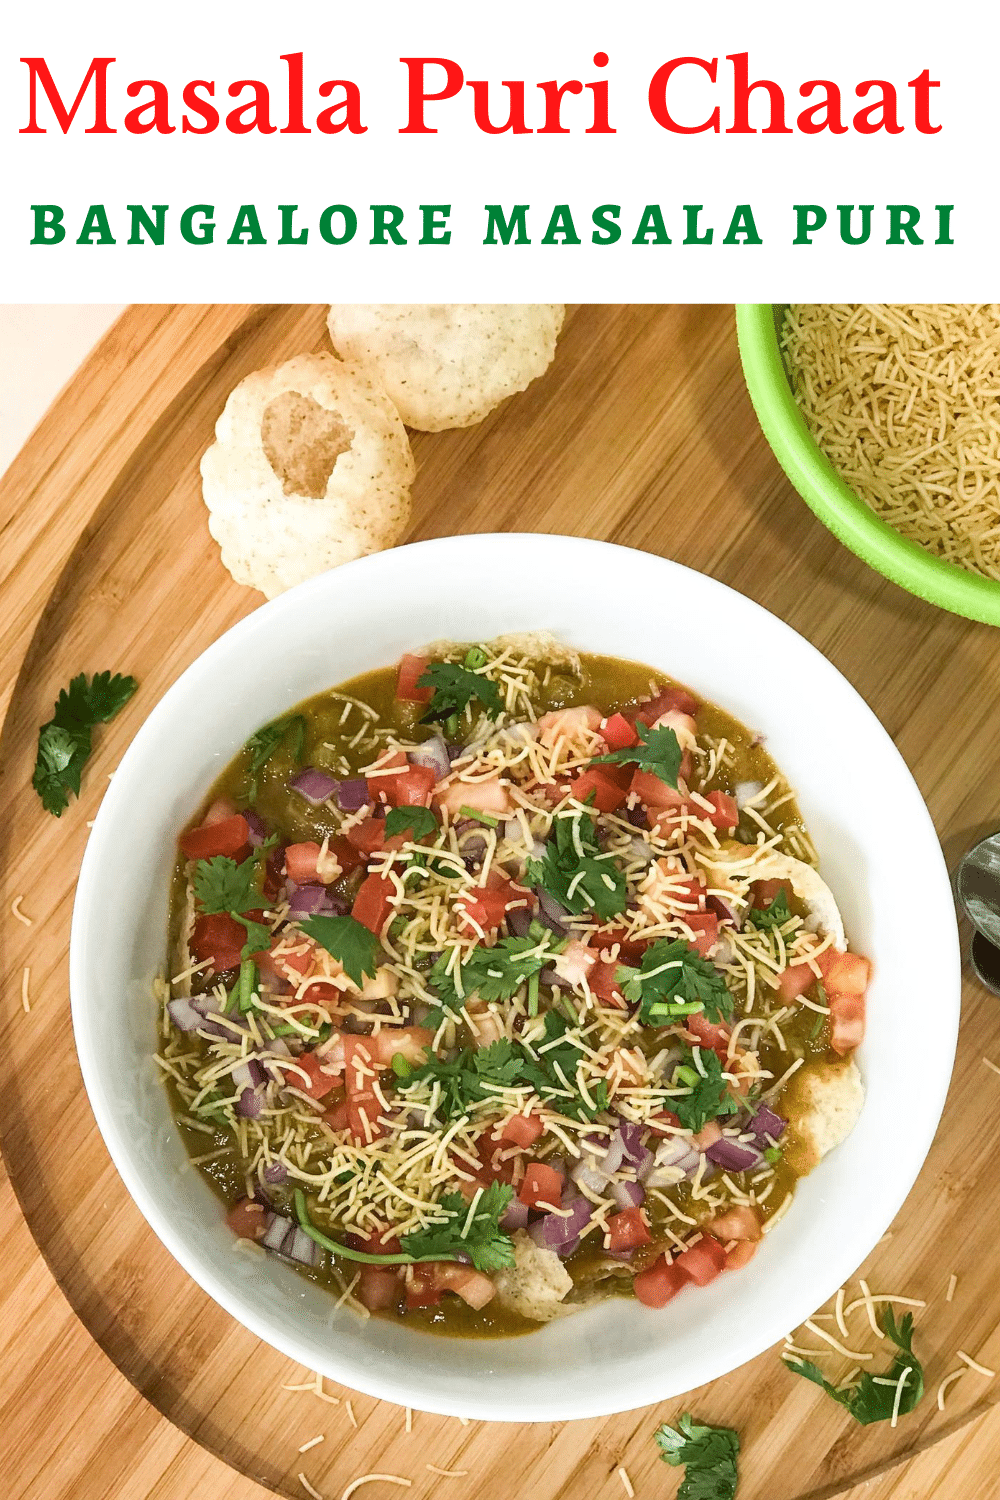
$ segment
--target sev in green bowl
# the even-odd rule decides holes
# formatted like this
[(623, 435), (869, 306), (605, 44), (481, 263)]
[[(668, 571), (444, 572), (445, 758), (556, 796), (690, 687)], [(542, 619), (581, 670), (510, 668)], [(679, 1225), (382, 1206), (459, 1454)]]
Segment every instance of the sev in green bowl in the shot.
[(736, 307), (738, 339), (745, 379), (761, 428), (787, 476), (811, 509), (846, 546), (891, 581), (936, 605), (975, 620), (1000, 626), (1000, 582), (942, 558), (893, 528), (850, 487), (818, 445), (795, 398), (781, 352), (781, 329), (785, 307), (771, 304), (743, 304)]

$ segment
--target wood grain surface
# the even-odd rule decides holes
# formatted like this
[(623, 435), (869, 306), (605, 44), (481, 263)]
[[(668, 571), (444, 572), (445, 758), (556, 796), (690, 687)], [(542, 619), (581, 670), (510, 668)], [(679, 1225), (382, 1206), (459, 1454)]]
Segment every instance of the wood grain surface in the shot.
[[(860, 1427), (770, 1354), (683, 1401), (594, 1422), (499, 1427), (413, 1414), (337, 1389), (338, 1405), (280, 1387), (305, 1378), (221, 1312), (172, 1262), (128, 1198), (103, 1148), (82, 1087), (70, 1031), (66, 956), (75, 874), (103, 786), (137, 726), (186, 664), (261, 599), (231, 583), (208, 534), (196, 469), (228, 390), (250, 370), (326, 344), (321, 308), (132, 307), (53, 406), (0, 486), (0, 709), (0, 1139), (6, 1171), (0, 1187), (0, 1491), (13, 1500), (155, 1500), (305, 1495), (299, 1473), (327, 1500), (336, 1500), (353, 1478), (374, 1470), (411, 1479), (411, 1499), (520, 1495), (535, 1500), (620, 1500), (623, 1465), (640, 1500), (673, 1495), (677, 1477), (657, 1460), (652, 1430), (684, 1408), (740, 1428), (745, 1446), (739, 1499), (985, 1497), (999, 1493), (1000, 1382), (966, 1374), (939, 1414), (933, 1395), (960, 1348), (1000, 1366), (1000, 1290), (994, 1270), (998, 1219), (993, 1166), (1000, 1083), (981, 1058), (1000, 1058), (1000, 1010), (987, 994), (967, 983), (958, 1062), (941, 1130), (919, 1183), (865, 1270), (872, 1282), (927, 1300), (916, 1332), (931, 1394), (897, 1429)], [(549, 374), (473, 430), (414, 437), (418, 469), (410, 538), (499, 528), (585, 534), (648, 549), (703, 570), (757, 599), (819, 645), (872, 704), (916, 774), (950, 861), (997, 820), (999, 651), (993, 631), (939, 612), (888, 584), (839, 546), (792, 492), (758, 431), (740, 376), (731, 307), (574, 308)], [(44, 815), (29, 784), (37, 728), (70, 675), (105, 668), (135, 672), (142, 690), (120, 719), (102, 734), (80, 798), (59, 822)], [(21, 926), (8, 911), (17, 894), (34, 925)], [(377, 1500), (405, 1492), (384, 1483), (361, 1491)], [(944, 1300), (950, 1273), (959, 1277), (954, 1302)], [(21, 1009), (26, 966), (31, 1011)]]

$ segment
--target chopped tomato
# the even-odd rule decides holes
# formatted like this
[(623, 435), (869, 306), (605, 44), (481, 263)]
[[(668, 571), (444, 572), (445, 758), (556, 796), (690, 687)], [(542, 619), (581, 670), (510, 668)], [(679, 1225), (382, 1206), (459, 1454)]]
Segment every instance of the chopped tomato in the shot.
[(409, 832), (386, 837), (385, 819), (371, 817), (349, 828), (343, 839), (336, 842), (345, 842), (354, 856), (355, 866), (360, 863), (358, 855), (366, 857), (374, 853), (402, 848), (409, 838)]
[(430, 664), (428, 658), (412, 654), (404, 654), (400, 661), (397, 680), (396, 695), (398, 700), (422, 703), (428, 702), (433, 696), (433, 687), (418, 687), (418, 681)]
[(346, 837), (339, 837), (331, 841), (329, 848), (329, 852), (337, 861), (341, 868), (341, 876), (348, 876), (363, 863), (359, 849)]
[(692, 1143), (698, 1150), (704, 1152), (722, 1138), (722, 1132), (721, 1128), (716, 1120), (709, 1120), (700, 1130), (692, 1135)]
[(702, 957), (706, 957), (718, 941), (719, 918), (715, 912), (686, 913), (682, 920), (695, 934), (693, 945)]
[(686, 797), (677, 789), (669, 786), (667, 782), (649, 772), (637, 770), (632, 777), (630, 789), (646, 807), (662, 811), (669, 810), (674, 811), (686, 804)]
[(678, 1255), (675, 1263), (691, 1281), (700, 1286), (709, 1285), (726, 1266), (726, 1253), (719, 1241), (711, 1236), (706, 1235), (694, 1245), (689, 1247)]
[(410, 765), (404, 752), (398, 751), (382, 757), (378, 763), (377, 772), (368, 778), (369, 794), (377, 799), (383, 799), (393, 806), (428, 806), (430, 790), (434, 787), (437, 777), (432, 768), (419, 765)]
[(871, 965), (869, 960), (860, 955), (845, 951), (827, 950), (816, 958), (822, 973), (824, 985), (828, 992), (862, 997), (866, 992), (870, 978)]
[(225, 1218), (228, 1226), (239, 1238), (258, 1240), (264, 1235), (266, 1228), (267, 1209), (264, 1204), (246, 1197), (239, 1200), (229, 1208)]
[(691, 877), (685, 880), (677, 881), (671, 880), (670, 893), (677, 901), (682, 901), (685, 911), (694, 911), (705, 912), (707, 905), (707, 888), (704, 882), (697, 877)]
[(321, 1099), (341, 1084), (341, 1067), (335, 1072), (324, 1071), (323, 1059), (314, 1052), (305, 1052), (294, 1059), (296, 1065), (309, 1075), (309, 1083), (305, 1082), (298, 1073), (289, 1070), (288, 1083), (315, 1099)]
[(539, 1162), (528, 1162), (525, 1171), (525, 1175), (518, 1194), (520, 1201), (530, 1208), (548, 1207), (553, 1208), (561, 1208), (561, 1199), (563, 1179), (559, 1173), (545, 1163)]
[[(718, 829), (736, 828), (739, 820), (739, 812), (735, 797), (717, 790), (705, 794), (705, 799), (713, 804), (714, 812), (708, 816), (708, 820)], [(704, 809), (698, 810), (704, 815)]]
[(656, 1134), (665, 1136), (674, 1134), (680, 1127), (679, 1117), (671, 1111), (665, 1109), (649, 1117), (645, 1123), (648, 1128)]
[(246, 928), (226, 913), (199, 916), (194, 924), (190, 941), (191, 952), (199, 963), (209, 961), (216, 973), (239, 967), (241, 963), (241, 951), (247, 940)]
[(808, 963), (798, 963), (789, 966), (778, 975), (778, 987), (781, 998), (787, 1002), (796, 999), (807, 991), (816, 982), (816, 976)]
[(206, 823), (181, 835), (179, 842), (182, 851), (188, 859), (205, 859), (221, 856), (234, 857), (242, 854), (248, 848), (249, 828), (246, 818), (239, 813), (211, 823)]
[(694, 1013), (683, 1017), (683, 1028), (695, 1037), (699, 1044), (715, 1052), (723, 1062), (727, 1059), (730, 1030), (724, 1025), (709, 1022), (702, 1014)]
[(236, 814), (238, 810), (236, 803), (227, 797), (219, 797), (214, 800), (206, 812), (201, 826), (209, 826), (227, 820)]
[(770, 906), (780, 893), (784, 892), (787, 900), (791, 895), (791, 890), (788, 882), (784, 880), (774, 879), (756, 881), (752, 887), (752, 906), (759, 910), (765, 910)]
[(474, 887), (461, 895), (458, 906), (463, 924), (486, 932), (497, 929), (503, 920), (510, 902), (515, 899), (509, 881), (501, 879), (484, 887)]
[(827, 993), (828, 1003), (830, 1011), (831, 1027), (830, 1046), (840, 1055), (845, 1055), (861, 1044), (864, 1038), (866, 1021), (866, 1002), (864, 996)]
[(669, 1261), (662, 1254), (651, 1266), (637, 1274), (632, 1281), (635, 1298), (645, 1305), (654, 1308), (662, 1308), (688, 1284), (688, 1277), (675, 1261)]
[(359, 1271), (358, 1283), (354, 1293), (362, 1304), (371, 1311), (383, 1310), (396, 1306), (403, 1290), (400, 1271), (402, 1268), (362, 1264)]
[(641, 962), (643, 954), (648, 943), (641, 938), (629, 937), (624, 928), (614, 928), (609, 932), (600, 934), (596, 940), (597, 949), (600, 953), (611, 952), (617, 944), (618, 949), (617, 962), (631, 966), (638, 966)]
[(526, 1149), (534, 1144), (544, 1131), (544, 1124), (539, 1116), (518, 1114), (507, 1120), (500, 1131), (500, 1139)]
[(442, 1289), (437, 1280), (435, 1269), (438, 1262), (423, 1262), (407, 1266), (405, 1276), (406, 1308), (411, 1309), (440, 1304)]
[(619, 962), (598, 961), (587, 976), (589, 987), (593, 995), (605, 1005), (621, 1009), (627, 1008), (627, 1004), (616, 978)]
[(619, 712), (604, 720), (600, 726), (599, 731), (611, 751), (615, 750), (634, 747), (638, 742), (637, 732), (632, 724)]
[(333, 1106), (326, 1109), (321, 1117), (322, 1121), (332, 1130), (338, 1133), (348, 1129), (349, 1124), (346, 1099), (346, 1093)]
[(749, 1263), (757, 1252), (758, 1246), (756, 1242), (748, 1240), (735, 1242), (727, 1252), (726, 1270), (739, 1270)]
[(354, 1140), (360, 1144), (366, 1144), (380, 1137), (386, 1130), (379, 1120), (383, 1106), (374, 1090), (376, 1075), (369, 1048), (370, 1038), (345, 1035), (343, 1039), (345, 1064), (344, 1073), (348, 1126)]
[(593, 805), (599, 813), (608, 813), (616, 811), (626, 799), (627, 789), (618, 785), (615, 778), (608, 773), (611, 768), (600, 766), (585, 769), (572, 783), (573, 796), (585, 804), (592, 795)]
[(377, 936), (381, 934), (386, 922), (392, 914), (391, 900), (395, 893), (395, 886), (391, 880), (377, 873), (372, 873), (366, 877), (359, 889), (353, 903), (352, 912), (353, 917)]
[[(478, 1180), (485, 1186), (497, 1181), (512, 1184), (514, 1172), (514, 1159), (503, 1160), (504, 1156), (510, 1157), (510, 1147), (502, 1142), (496, 1143), (484, 1135), (479, 1140), (472, 1154), (478, 1157), (480, 1164), (479, 1169), (473, 1169)], [(460, 1190), (464, 1192), (470, 1185), (458, 1183)], [(469, 1194), (470, 1200), (474, 1194), (475, 1188)]]
[(312, 840), (288, 845), (285, 851), (285, 868), (287, 877), (297, 885), (319, 883), (318, 862), (321, 852), (321, 845)]
[(555, 710), (541, 716), (537, 722), (538, 737), (542, 744), (550, 748), (554, 746), (560, 738), (571, 740), (577, 739), (598, 729), (603, 717), (599, 709), (592, 705), (580, 705), (574, 707)]
[(710, 1227), (713, 1235), (724, 1244), (730, 1241), (758, 1241), (762, 1234), (760, 1219), (751, 1207), (735, 1205), (717, 1218), (713, 1220)]
[(473, 1308), (478, 1310), (487, 1304), (495, 1294), (496, 1290), (494, 1283), (486, 1274), (459, 1263), (443, 1261), (426, 1263), (434, 1273), (434, 1285), (441, 1291), (453, 1292)]
[(631, 1250), (652, 1242), (652, 1237), (642, 1206), (637, 1206), (610, 1216), (607, 1221), (607, 1230), (606, 1247), (613, 1253)]
[(672, 686), (663, 688), (649, 701), (639, 705), (632, 711), (636, 719), (650, 726), (666, 713), (675, 712), (692, 717), (696, 716), (699, 708), (698, 701), (683, 688)]
[(375, 1067), (390, 1068), (395, 1055), (401, 1055), (409, 1063), (419, 1066), (426, 1062), (425, 1050), (433, 1044), (434, 1031), (428, 1028), (415, 1026), (397, 1028), (385, 1026), (378, 1034), (364, 1038), (366, 1048)]
[(505, 816), (515, 809), (507, 786), (495, 775), (476, 782), (454, 781), (434, 794), (434, 804), (447, 811), (453, 822), (463, 815), (461, 808), (465, 807), (495, 816)]

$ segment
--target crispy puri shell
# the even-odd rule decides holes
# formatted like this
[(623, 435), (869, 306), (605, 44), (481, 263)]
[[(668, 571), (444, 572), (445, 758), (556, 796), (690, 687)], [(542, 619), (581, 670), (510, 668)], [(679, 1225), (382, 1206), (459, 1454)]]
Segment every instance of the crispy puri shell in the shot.
[(407, 427), (428, 431), (469, 426), (479, 422), (502, 401), (525, 388), (546, 370), (553, 358), (565, 311), (563, 304), (331, 304), (327, 322), (334, 349), (346, 359), (365, 364), (376, 373)]
[(360, 556), (396, 544), (408, 523), (414, 465), (408, 439), (395, 408), (366, 372), (326, 354), (299, 356), (281, 365), (248, 375), (232, 392), (216, 425), (216, 440), (202, 458), (201, 473), (210, 531), (221, 547), (223, 563), (236, 581), (258, 589), (270, 598), (309, 577)]

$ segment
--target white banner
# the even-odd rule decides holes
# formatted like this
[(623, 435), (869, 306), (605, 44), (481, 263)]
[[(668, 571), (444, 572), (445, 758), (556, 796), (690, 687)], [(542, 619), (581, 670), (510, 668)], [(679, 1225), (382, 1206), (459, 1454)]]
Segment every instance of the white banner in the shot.
[(0, 101), (6, 173), (0, 246), (9, 298), (28, 301), (584, 300), (986, 300), (996, 295), (997, 196), (990, 181), (994, 150), (996, 23), (987, 4), (779, 3), (696, 6), (507, 0), (497, 7), (439, 4), (235, 6), (180, 0), (156, 12), (99, 0), (89, 5), (24, 6), (8, 23)]

